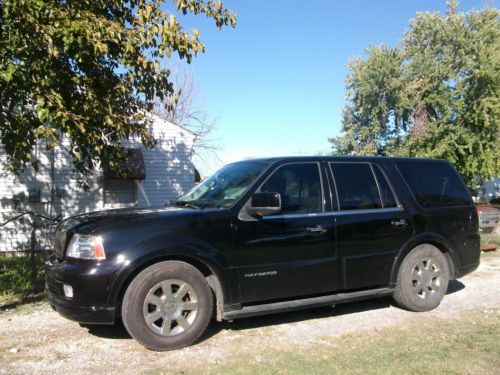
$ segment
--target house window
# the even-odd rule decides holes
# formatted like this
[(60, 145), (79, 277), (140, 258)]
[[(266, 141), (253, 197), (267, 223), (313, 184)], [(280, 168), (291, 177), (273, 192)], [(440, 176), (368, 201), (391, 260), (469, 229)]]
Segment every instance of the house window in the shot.
[(133, 179), (120, 179), (104, 178), (104, 205), (131, 205), (135, 204), (137, 199), (136, 186), (136, 181)]

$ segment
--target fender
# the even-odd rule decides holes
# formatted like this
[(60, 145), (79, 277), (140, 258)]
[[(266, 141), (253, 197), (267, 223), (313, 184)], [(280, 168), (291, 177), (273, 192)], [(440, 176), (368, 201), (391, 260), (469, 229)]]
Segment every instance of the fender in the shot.
[(410, 251), (417, 246), (426, 243), (436, 246), (446, 255), (450, 264), (450, 277), (454, 277), (456, 271), (459, 267), (459, 259), (450, 241), (441, 235), (431, 232), (423, 232), (411, 238), (403, 245), (395, 258), (391, 271), (390, 283), (391, 287), (395, 285), (399, 268), (403, 260)]
[(158, 249), (142, 253), (133, 260), (125, 261), (123, 266), (117, 273), (115, 277), (110, 284), (110, 291), (108, 295), (107, 307), (116, 307), (119, 299), (124, 292), (124, 289), (138, 273), (149, 266), (160, 261), (171, 260), (178, 260), (187, 262), (198, 268), (205, 268), (216, 277), (208, 280), (211, 287), (215, 290), (217, 298), (217, 304), (221, 307), (226, 303), (232, 301), (232, 291), (229, 284), (230, 276), (220, 262), (216, 259), (208, 256), (211, 253), (189, 246), (178, 246), (171, 248)]

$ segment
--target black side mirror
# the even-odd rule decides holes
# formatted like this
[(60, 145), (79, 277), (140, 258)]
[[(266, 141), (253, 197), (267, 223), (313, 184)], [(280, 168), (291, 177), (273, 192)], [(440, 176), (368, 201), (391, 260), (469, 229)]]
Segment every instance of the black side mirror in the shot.
[(259, 193), (255, 193), (252, 195), (249, 209), (249, 213), (253, 216), (264, 216), (273, 214), (281, 212), (281, 197), (279, 193), (275, 192), (261, 192)]

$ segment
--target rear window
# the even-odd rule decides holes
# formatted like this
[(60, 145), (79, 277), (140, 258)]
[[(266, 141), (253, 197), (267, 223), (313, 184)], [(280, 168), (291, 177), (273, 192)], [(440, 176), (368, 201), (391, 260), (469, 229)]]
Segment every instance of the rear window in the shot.
[(470, 197), (464, 185), (456, 172), (451, 165), (445, 163), (423, 162), (399, 162), (397, 166), (410, 188), (417, 201), (421, 206), (426, 208), (450, 206), (457, 206), (470, 205), (471, 201)]

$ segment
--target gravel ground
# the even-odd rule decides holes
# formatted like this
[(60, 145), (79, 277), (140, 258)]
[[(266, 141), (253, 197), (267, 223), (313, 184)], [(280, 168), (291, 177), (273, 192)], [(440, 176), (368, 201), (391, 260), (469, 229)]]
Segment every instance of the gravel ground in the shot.
[(46, 304), (20, 312), (12, 311), (0, 313), (0, 374), (67, 374), (72, 372), (79, 374), (109, 373), (132, 374), (160, 368), (167, 373), (185, 370), (201, 369), (205, 366), (212, 366), (242, 356), (265, 357), (269, 350), (314, 344), (332, 345), (332, 338), (363, 332), (375, 332), (383, 327), (401, 325), (424, 317), (451, 318), (466, 310), (486, 309), (500, 306), (500, 253), (483, 256), (481, 265), (477, 271), (460, 280), (451, 282), (448, 294), (437, 309), (426, 313), (411, 313), (392, 306), (389, 298), (340, 305), (334, 308), (324, 308), (213, 324), (201, 342), (191, 347), (171, 352), (157, 353), (146, 350), (127, 335), (124, 329), (106, 326), (83, 327), (76, 323), (64, 319), (54, 312)]

